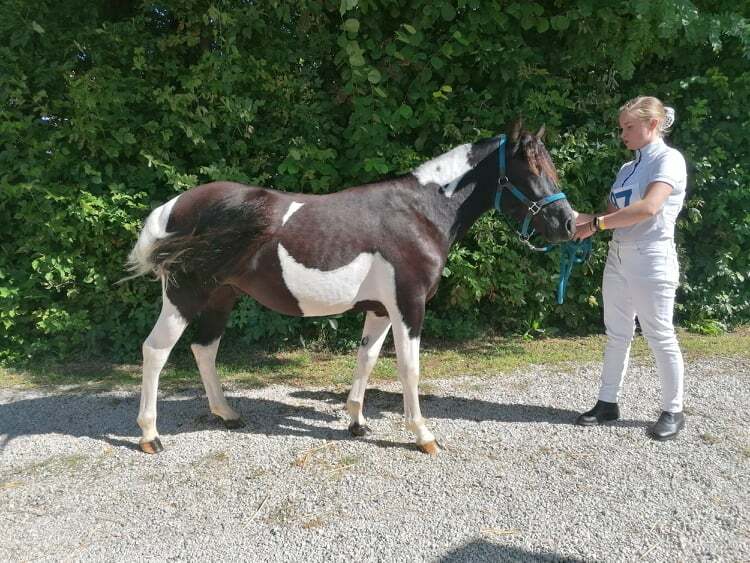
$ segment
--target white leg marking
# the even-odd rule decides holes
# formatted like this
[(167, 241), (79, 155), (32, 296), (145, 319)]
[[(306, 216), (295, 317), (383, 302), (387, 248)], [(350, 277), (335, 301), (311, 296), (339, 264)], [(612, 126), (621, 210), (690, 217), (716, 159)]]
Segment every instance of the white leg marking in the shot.
[(142, 430), (141, 442), (150, 442), (158, 436), (156, 425), (157, 411), (156, 407), (159, 375), (173, 347), (188, 324), (163, 291), (163, 302), (160, 315), (154, 327), (143, 345), (143, 376), (140, 406), (137, 421)]
[(349, 394), (346, 407), (353, 424), (364, 425), (366, 421), (362, 413), (365, 392), (369, 376), (377, 360), (384, 341), (390, 328), (390, 319), (386, 317), (378, 317), (372, 312), (367, 312), (363, 332), (363, 343), (358, 350), (357, 366), (354, 377), (352, 387)]
[(421, 185), (425, 185), (435, 183), (444, 186), (459, 179), (472, 169), (469, 161), (469, 157), (472, 146), (471, 144), (464, 144), (440, 156), (421, 165), (412, 172)]
[(235, 420), (240, 418), (239, 414), (230, 407), (227, 402), (216, 371), (216, 359), (220, 338), (217, 339), (205, 347), (199, 344), (192, 344), (191, 349), (194, 355), (206, 392), (211, 412), (225, 420)]
[(411, 338), (408, 333), (408, 329), (402, 320), (401, 315), (396, 311), (391, 316), (393, 323), (393, 334), (398, 363), (398, 371), (403, 390), (405, 421), (408, 429), (416, 434), (416, 444), (421, 445), (435, 441), (435, 436), (426, 428), (425, 420), (422, 416), (419, 403), (418, 386), (420, 373), (419, 362), (420, 338)]
[(292, 215), (305, 204), (297, 202), (292, 202), (289, 207), (282, 219), (282, 227), (287, 222)]

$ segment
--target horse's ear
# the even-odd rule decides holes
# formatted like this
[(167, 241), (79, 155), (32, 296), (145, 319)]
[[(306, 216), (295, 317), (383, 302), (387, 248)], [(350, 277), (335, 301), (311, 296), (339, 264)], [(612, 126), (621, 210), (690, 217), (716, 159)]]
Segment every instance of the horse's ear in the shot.
[(542, 125), (536, 134), (536, 137), (541, 140), (544, 136), (546, 132), (546, 130), (545, 125)]
[(518, 117), (513, 123), (510, 128), (509, 139), (512, 143), (516, 143), (519, 139), (521, 134), (522, 126), (522, 118)]

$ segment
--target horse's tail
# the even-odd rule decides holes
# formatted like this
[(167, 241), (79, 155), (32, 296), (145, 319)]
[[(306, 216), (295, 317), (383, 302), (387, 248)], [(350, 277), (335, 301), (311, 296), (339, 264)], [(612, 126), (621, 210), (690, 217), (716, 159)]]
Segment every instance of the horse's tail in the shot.
[(126, 269), (132, 274), (118, 281), (118, 283), (152, 273), (159, 278), (162, 273), (158, 265), (153, 258), (153, 252), (159, 240), (169, 236), (166, 230), (167, 223), (173, 206), (177, 198), (174, 198), (168, 202), (153, 210), (147, 218), (137, 240), (126, 261)]
[(258, 242), (261, 234), (266, 230), (268, 223), (262, 201), (255, 198), (237, 200), (237, 198), (224, 198), (211, 203), (197, 213), (197, 218), (188, 225), (180, 225), (177, 231), (167, 233), (166, 227), (175, 199), (154, 210), (148, 217), (127, 262), (127, 267), (132, 273), (126, 280), (150, 273), (155, 274), (157, 278), (173, 279), (180, 274), (209, 278), (218, 278), (229, 269)]

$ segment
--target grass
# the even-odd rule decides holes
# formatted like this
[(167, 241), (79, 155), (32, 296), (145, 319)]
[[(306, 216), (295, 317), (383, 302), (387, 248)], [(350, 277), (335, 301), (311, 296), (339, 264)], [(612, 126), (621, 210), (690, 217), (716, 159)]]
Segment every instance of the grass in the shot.
[[(605, 339), (604, 335), (527, 340), (520, 337), (489, 336), (483, 338), (458, 342), (423, 342), (421, 364), (422, 379), (426, 381), (467, 375), (482, 376), (506, 373), (532, 365), (563, 366), (576, 363), (601, 361)], [(218, 369), (221, 380), (246, 388), (258, 388), (273, 384), (286, 384), (294, 386), (344, 386), (350, 384), (357, 360), (354, 352), (338, 353), (296, 348), (273, 351), (257, 348), (249, 350), (227, 347), (220, 351)], [(24, 369), (0, 368), (0, 387), (9, 388), (58, 387), (68, 391), (102, 390), (134, 387), (140, 384), (140, 366), (132, 364), (80, 363), (65, 364), (43, 364)], [(682, 331), (678, 336), (686, 359), (721, 356), (750, 357), (750, 327), (742, 327), (732, 332), (716, 336), (699, 335)], [(167, 389), (198, 385), (200, 378), (191, 357), (184, 351), (175, 353), (175, 358), (168, 363), (160, 378), (160, 388)], [(371, 376), (371, 381), (393, 380), (396, 376), (396, 358), (391, 344), (387, 344)], [(634, 359), (649, 357), (650, 352), (644, 338), (639, 336), (634, 341), (631, 354)]]

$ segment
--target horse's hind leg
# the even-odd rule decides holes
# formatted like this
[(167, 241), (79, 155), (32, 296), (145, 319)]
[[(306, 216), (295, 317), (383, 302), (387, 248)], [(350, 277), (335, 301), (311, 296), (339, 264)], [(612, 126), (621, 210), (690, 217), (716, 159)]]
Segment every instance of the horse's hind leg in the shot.
[(173, 303), (168, 298), (166, 292), (163, 292), (163, 301), (160, 315), (155, 325), (143, 345), (143, 374), (140, 406), (137, 421), (142, 431), (140, 442), (140, 449), (147, 453), (157, 453), (163, 450), (156, 427), (156, 408), (159, 377), (161, 371), (168, 358), (171, 351), (186, 327), (188, 322)]
[(365, 419), (363, 415), (363, 402), (369, 376), (377, 360), (384, 341), (390, 328), (390, 320), (387, 316), (379, 317), (373, 312), (368, 312), (364, 324), (362, 341), (358, 353), (357, 366), (351, 390), (349, 394), (346, 406), (351, 418), (349, 429), (350, 433), (355, 436), (362, 436), (368, 433), (369, 429), (365, 424)]
[(239, 414), (228, 405), (218, 378), (216, 367), (216, 357), (221, 337), (223, 333), (228, 319), (237, 299), (237, 294), (231, 286), (221, 286), (213, 292), (207, 304), (197, 319), (198, 327), (197, 334), (191, 346), (206, 392), (211, 412), (222, 420), (225, 426), (232, 429), (245, 426)]

